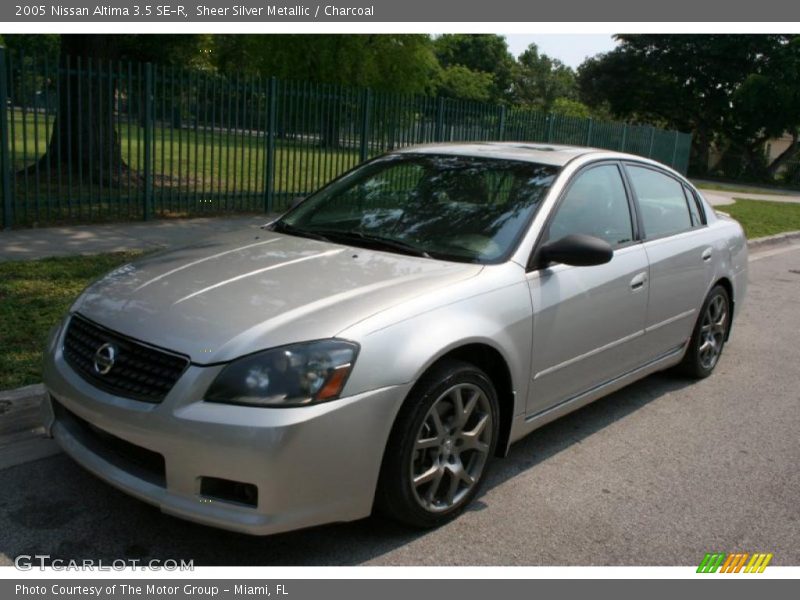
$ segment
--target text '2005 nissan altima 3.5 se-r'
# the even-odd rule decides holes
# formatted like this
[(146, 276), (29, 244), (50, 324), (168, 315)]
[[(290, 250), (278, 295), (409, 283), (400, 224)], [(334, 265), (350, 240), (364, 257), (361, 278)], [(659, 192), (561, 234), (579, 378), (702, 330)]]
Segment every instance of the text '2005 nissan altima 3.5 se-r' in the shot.
[(648, 159), (613, 152), (571, 147), (479, 143), (409, 148), (380, 157), (349, 171), (265, 227), (150, 256), (114, 271), (87, 288), (49, 339), (45, 362), (47, 430), (77, 462), (113, 485), (176, 516), (236, 531), (264, 534), (365, 517), (375, 509), (414, 526), (437, 526), (458, 515), (478, 493), (492, 459), (530, 431), (648, 374), (674, 366), (697, 378), (713, 372), (746, 291), (747, 248), (740, 224), (713, 211), (695, 188), (677, 173)]

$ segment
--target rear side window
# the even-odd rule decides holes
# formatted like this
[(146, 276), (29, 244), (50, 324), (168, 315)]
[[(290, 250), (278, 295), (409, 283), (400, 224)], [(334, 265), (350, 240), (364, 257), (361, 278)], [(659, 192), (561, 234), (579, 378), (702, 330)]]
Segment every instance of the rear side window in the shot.
[(694, 193), (688, 188), (684, 186), (684, 190), (691, 215), (692, 223), (693, 227), (698, 227), (704, 225), (704, 218), (700, 206), (700, 202)]
[(627, 170), (638, 199), (646, 237), (650, 239), (678, 233), (691, 229), (693, 225), (693, 219), (688, 206), (683, 185), (671, 177), (649, 168), (627, 165)]

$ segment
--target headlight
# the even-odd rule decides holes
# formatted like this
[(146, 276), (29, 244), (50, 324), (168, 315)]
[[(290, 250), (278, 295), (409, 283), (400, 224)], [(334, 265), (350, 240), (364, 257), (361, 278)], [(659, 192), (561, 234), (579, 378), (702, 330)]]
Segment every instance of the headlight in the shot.
[(338, 398), (351, 371), (358, 349), (355, 343), (337, 340), (322, 340), (279, 347), (237, 359), (224, 368), (207, 390), (205, 401), (254, 406), (275, 407), (287, 407), (308, 405)]

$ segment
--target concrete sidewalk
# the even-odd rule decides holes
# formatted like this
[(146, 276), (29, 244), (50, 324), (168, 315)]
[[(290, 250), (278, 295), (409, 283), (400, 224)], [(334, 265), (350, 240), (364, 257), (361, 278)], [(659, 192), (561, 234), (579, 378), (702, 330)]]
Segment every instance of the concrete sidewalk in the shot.
[(735, 198), (751, 200), (761, 200), (785, 203), (800, 203), (800, 196), (794, 195), (754, 194), (754, 193), (711, 190), (706, 190), (699, 187), (700, 191), (712, 206), (721, 206), (734, 204)]
[(274, 218), (267, 215), (239, 215), (230, 217), (209, 217), (185, 219), (160, 219), (151, 221), (54, 227), (0, 231), (0, 261), (37, 259), (46, 257), (82, 254), (94, 254), (132, 250), (144, 250), (183, 245), (222, 233), (248, 228), (256, 228)]

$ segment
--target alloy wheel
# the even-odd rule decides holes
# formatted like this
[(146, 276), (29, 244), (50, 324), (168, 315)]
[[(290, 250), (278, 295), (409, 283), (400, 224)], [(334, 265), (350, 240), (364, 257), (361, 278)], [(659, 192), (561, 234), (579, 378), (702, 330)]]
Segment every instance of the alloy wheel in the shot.
[(703, 368), (709, 370), (715, 366), (721, 353), (725, 338), (728, 316), (728, 308), (726, 298), (721, 295), (716, 295), (708, 304), (703, 318), (698, 341), (698, 358)]
[(479, 386), (469, 383), (461, 383), (451, 387), (441, 394), (428, 411), (416, 436), (410, 465), (413, 494), (419, 505), (428, 511), (439, 513), (452, 509), (464, 499), (479, 481), (488, 458), (494, 429), (490, 402), (486, 394)]

